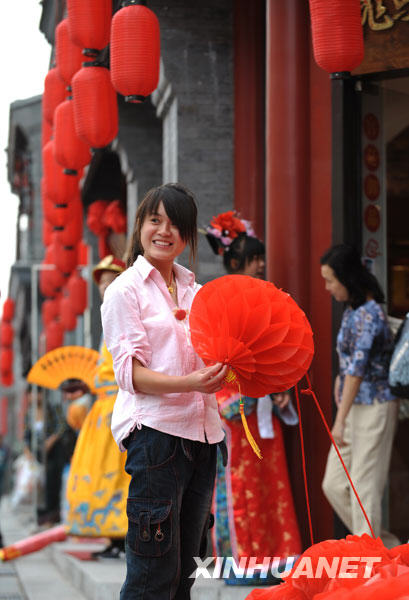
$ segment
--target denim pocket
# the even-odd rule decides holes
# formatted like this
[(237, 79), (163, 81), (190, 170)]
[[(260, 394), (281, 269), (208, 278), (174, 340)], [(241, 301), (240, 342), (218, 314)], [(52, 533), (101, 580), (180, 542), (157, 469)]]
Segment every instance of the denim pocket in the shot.
[(149, 557), (159, 557), (164, 555), (170, 549), (172, 540), (172, 531), (171, 512), (172, 500), (129, 497), (127, 501), (128, 530), (127, 539), (128, 547), (137, 555)]

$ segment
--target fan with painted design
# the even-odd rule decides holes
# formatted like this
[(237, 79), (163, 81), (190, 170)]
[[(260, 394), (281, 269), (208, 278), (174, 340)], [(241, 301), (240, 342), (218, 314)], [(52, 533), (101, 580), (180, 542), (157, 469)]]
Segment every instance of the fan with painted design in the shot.
[(86, 383), (90, 389), (92, 393), (95, 393), (94, 380), (98, 367), (98, 362), (100, 358), (100, 354), (96, 350), (80, 346), (62, 346), (47, 353), (40, 358), (31, 369), (27, 377), (27, 382), (43, 387), (51, 389), (57, 389), (66, 379), (79, 379)]

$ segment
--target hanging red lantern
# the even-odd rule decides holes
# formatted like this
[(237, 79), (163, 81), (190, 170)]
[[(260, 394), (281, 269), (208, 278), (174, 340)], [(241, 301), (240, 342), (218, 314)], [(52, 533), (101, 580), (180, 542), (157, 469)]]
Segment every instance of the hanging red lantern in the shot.
[(361, 23), (360, 0), (309, 0), (311, 20), (313, 49), (316, 63), (323, 69), (329, 73), (349, 72), (356, 68), (362, 61), (364, 57), (363, 29)]
[(14, 378), (12, 370), (7, 372), (1, 372), (1, 383), (4, 387), (8, 387), (12, 386), (14, 382)]
[[(42, 233), (43, 245), (45, 246), (49, 246), (52, 241), (53, 227), (51, 223), (44, 217), (43, 221), (42, 222)], [(43, 200), (43, 207), (44, 205), (44, 198)]]
[(48, 265), (49, 268), (40, 272), (39, 281), (40, 292), (44, 297), (49, 298), (56, 298), (61, 292), (61, 290), (65, 283), (66, 279), (63, 273), (53, 265)]
[(77, 247), (72, 247), (64, 246), (54, 241), (53, 242), (50, 247), (50, 254), (53, 258), (53, 262), (56, 266), (62, 273), (66, 275), (71, 273), (76, 267), (78, 263), (78, 254)]
[(55, 319), (59, 317), (60, 309), (60, 297), (57, 296), (55, 299), (46, 299), (43, 303), (41, 309), (41, 314), (44, 327), (45, 327)]
[(92, 202), (88, 207), (86, 223), (91, 232), (98, 236), (105, 236), (109, 231), (108, 227), (104, 224), (103, 219), (104, 213), (108, 206), (109, 202), (105, 200), (97, 200)]
[(11, 347), (13, 343), (14, 334), (14, 330), (12, 326), (9, 322), (5, 321), (4, 320), (1, 324), (0, 329), (0, 342), (3, 347)]
[(62, 297), (60, 304), (60, 320), (61, 324), (65, 331), (73, 331), (76, 327), (76, 315), (72, 307), (71, 302), (69, 297)]
[(126, 233), (127, 229), (127, 220), (126, 215), (119, 200), (112, 200), (109, 204), (103, 214), (102, 220), (104, 225), (110, 230), (116, 233)]
[(160, 32), (158, 19), (154, 13), (145, 6), (130, 3), (116, 12), (112, 20), (110, 47), (110, 61), (111, 77), (114, 88), (125, 97), (125, 101), (136, 102), (141, 102), (154, 91), (158, 84), (159, 78), (160, 52)]
[(78, 271), (74, 271), (69, 280), (67, 285), (67, 289), (72, 308), (77, 315), (81, 315), (85, 310), (87, 306), (87, 282), (81, 277), (79, 275)]
[(82, 238), (83, 230), (82, 208), (82, 204), (78, 203), (78, 210), (75, 215), (70, 221), (66, 222), (64, 226), (59, 227), (55, 227), (52, 236), (52, 240), (64, 246), (76, 246)]
[[(3, 396), (0, 401), (0, 435), (6, 436), (8, 432), (8, 396)], [(1, 380), (2, 384), (7, 386), (12, 384), (7, 383), (5, 384), (2, 377)]]
[(72, 79), (75, 127), (77, 135), (92, 148), (102, 148), (111, 143), (118, 133), (118, 110), (116, 93), (112, 85), (108, 69), (96, 63), (86, 63)]
[(6, 321), (11, 322), (14, 316), (14, 312), (15, 304), (13, 299), (9, 298), (7, 298), (4, 303), (3, 306), (3, 312), (2, 317), (3, 321)]
[(59, 104), (65, 100), (67, 93), (66, 85), (60, 76), (58, 69), (54, 67), (48, 71), (44, 81), (44, 91), (42, 99), (42, 109), (43, 119), (47, 121), (52, 127), (54, 119), (54, 111)]
[(74, 43), (83, 49), (83, 54), (90, 56), (94, 56), (109, 43), (112, 12), (112, 0), (86, 0), (67, 0), (68, 25), (71, 38)]
[[(61, 231), (67, 226), (69, 229), (71, 221), (76, 221), (76, 224), (72, 226), (76, 228), (82, 225), (82, 205), (78, 196), (65, 203), (56, 204), (46, 196), (43, 195), (42, 201), (43, 213), (45, 219), (55, 228)], [(77, 237), (75, 233), (72, 233), (73, 237)], [(54, 229), (51, 233), (51, 237), (54, 234)], [(52, 242), (53, 236), (51, 238), (50, 243)]]
[(78, 266), (85, 266), (89, 264), (89, 248), (87, 244), (82, 240), (81, 240), (77, 246), (78, 250)]
[(66, 282), (64, 275), (56, 266), (54, 260), (54, 249), (52, 244), (47, 247), (42, 265), (43, 267), (40, 272), (39, 282), (42, 295), (46, 297), (55, 298), (60, 293), (62, 288)]
[(43, 169), (44, 176), (42, 179), (42, 192), (57, 204), (63, 204), (79, 195), (79, 182), (82, 172), (72, 171), (65, 173), (63, 168), (57, 162), (54, 157), (53, 139), (44, 146), (42, 153)]
[(46, 352), (48, 352), (63, 345), (64, 335), (64, 329), (61, 323), (57, 320), (53, 320), (45, 329), (46, 348)]
[(76, 134), (74, 121), (73, 104), (72, 100), (68, 99), (60, 104), (55, 110), (54, 125), (54, 144), (53, 146), (55, 159), (63, 168), (78, 171), (89, 163), (92, 157), (89, 145), (83, 142)]
[(4, 373), (12, 371), (13, 361), (14, 356), (12, 348), (8, 348), (2, 347), (0, 351), (0, 369), (3, 374), (4, 371)]
[(56, 60), (58, 72), (61, 78), (67, 86), (71, 86), (71, 81), (73, 76), (81, 67), (83, 59), (81, 48), (75, 44), (71, 39), (68, 28), (68, 20), (64, 19), (57, 25), (55, 32), (55, 44)]
[(41, 142), (42, 148), (51, 140), (53, 133), (53, 129), (49, 122), (44, 118), (42, 120), (42, 133)]

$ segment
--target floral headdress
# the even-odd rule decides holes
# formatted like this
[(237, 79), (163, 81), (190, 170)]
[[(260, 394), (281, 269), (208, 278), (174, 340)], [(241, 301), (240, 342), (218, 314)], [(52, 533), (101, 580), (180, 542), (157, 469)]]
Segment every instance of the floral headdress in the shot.
[(257, 237), (250, 222), (246, 220), (237, 218), (235, 211), (229, 211), (212, 218), (210, 225), (206, 229), (206, 236), (214, 252), (220, 255), (229, 250), (231, 244), (235, 238), (242, 234), (245, 234), (250, 237)]

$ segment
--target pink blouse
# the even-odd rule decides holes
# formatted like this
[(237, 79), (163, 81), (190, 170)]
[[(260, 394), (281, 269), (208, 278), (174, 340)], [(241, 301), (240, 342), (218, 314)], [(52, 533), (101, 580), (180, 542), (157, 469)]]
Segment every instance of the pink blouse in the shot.
[[(144, 425), (172, 435), (202, 442), (217, 443), (224, 437), (215, 396), (197, 392), (164, 394), (160, 395), (141, 393), (134, 389), (132, 379), (132, 358), (134, 357), (144, 366), (155, 371), (170, 375), (181, 376), (203, 367), (203, 363), (192, 347), (188, 325), (188, 315), (185, 320), (177, 320), (174, 313), (176, 308), (163, 279), (158, 270), (140, 255), (133, 265), (112, 282), (106, 290), (101, 310), (104, 336), (108, 348), (113, 358), (114, 370), (119, 389), (114, 407), (111, 426), (113, 435), (120, 449), (124, 450), (122, 442), (134, 428)], [(174, 269), (177, 285), (178, 307), (188, 312), (196, 293), (200, 287), (195, 281), (193, 273), (176, 263)]]

